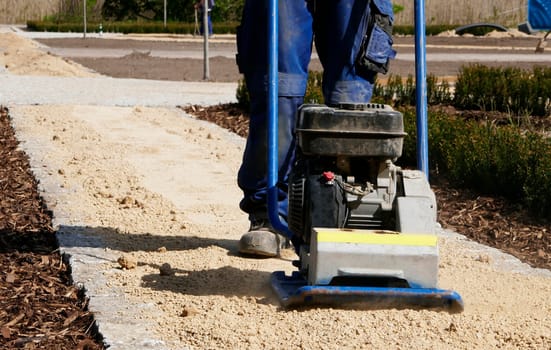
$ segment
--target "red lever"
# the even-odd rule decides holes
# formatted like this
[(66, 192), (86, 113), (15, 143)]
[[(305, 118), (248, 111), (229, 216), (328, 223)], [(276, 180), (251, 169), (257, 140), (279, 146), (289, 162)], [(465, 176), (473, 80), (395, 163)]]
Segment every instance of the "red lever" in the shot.
[(327, 182), (333, 181), (335, 178), (335, 174), (333, 172), (329, 171), (324, 171), (322, 175), (323, 179)]

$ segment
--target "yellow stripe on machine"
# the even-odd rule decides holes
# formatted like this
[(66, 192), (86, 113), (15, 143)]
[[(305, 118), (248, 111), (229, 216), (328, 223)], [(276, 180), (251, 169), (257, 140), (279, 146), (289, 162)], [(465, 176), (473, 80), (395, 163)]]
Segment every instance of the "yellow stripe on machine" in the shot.
[(314, 228), (317, 233), (317, 241), (320, 243), (353, 243), (360, 244), (383, 245), (421, 246), (437, 246), (437, 238), (435, 235), (423, 234), (407, 234), (390, 231), (379, 231), (361, 230), (341, 229)]

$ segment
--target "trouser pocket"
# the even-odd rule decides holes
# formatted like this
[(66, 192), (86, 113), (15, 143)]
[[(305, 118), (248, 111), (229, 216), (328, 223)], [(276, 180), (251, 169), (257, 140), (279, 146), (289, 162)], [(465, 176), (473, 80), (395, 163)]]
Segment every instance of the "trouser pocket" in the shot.
[(367, 19), (366, 31), (363, 37), (361, 47), (355, 62), (356, 68), (358, 75), (365, 77), (371, 77), (375, 73), (380, 73), (385, 74), (388, 72), (390, 59), (395, 58), (396, 52), (392, 48), (393, 41), (392, 37), (393, 17), (391, 5), (386, 4), (386, 1), (376, 0), (370, 0), (370, 13)]

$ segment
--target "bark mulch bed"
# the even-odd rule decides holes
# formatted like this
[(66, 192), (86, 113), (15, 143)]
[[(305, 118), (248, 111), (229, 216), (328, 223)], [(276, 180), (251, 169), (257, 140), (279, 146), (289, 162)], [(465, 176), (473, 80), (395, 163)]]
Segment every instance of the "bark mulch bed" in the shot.
[(72, 285), (69, 270), (58, 251), (58, 245), (52, 225), (51, 214), (44, 205), (37, 190), (37, 183), (30, 169), (28, 158), (25, 153), (18, 149), (18, 142), (11, 127), (7, 108), (0, 106), (0, 285), (0, 349), (73, 349), (88, 350), (105, 349), (95, 334), (93, 316), (87, 310), (87, 302), (82, 292)]
[[(455, 188), (443, 178), (431, 175), (431, 185), (436, 195), (438, 206), (438, 220), (444, 228), (449, 228), (483, 244), (500, 249), (516, 257), (522, 261), (534, 267), (551, 269), (551, 222), (544, 219), (532, 218), (529, 213), (520, 206), (503, 198), (482, 196), (471, 190)], [(183, 107), (184, 110), (200, 119), (215, 123), (241, 136), (246, 137), (248, 130), (248, 116), (235, 104), (208, 107), (194, 106)], [(547, 131), (550, 125), (546, 125)]]

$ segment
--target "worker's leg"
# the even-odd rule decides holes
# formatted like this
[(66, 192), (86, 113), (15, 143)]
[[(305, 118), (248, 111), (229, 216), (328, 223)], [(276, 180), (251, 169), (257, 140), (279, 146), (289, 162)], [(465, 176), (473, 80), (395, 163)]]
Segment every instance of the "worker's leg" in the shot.
[[(267, 154), (267, 69), (268, 65), (267, 0), (248, 0), (245, 4), (242, 24), (238, 30), (238, 55), (237, 59), (240, 70), (244, 75), (250, 96), (251, 105), (249, 133), (241, 167), (238, 174), (238, 183), (244, 194), (239, 207), (248, 213), (252, 224), (260, 220), (264, 222), (267, 218), (266, 198), (267, 194), (266, 162)], [(294, 134), (296, 110), (302, 103), (306, 87), (308, 65), (311, 53), (312, 39), (312, 19), (305, 0), (279, 0), (279, 96), (278, 100), (279, 118), (279, 149), (278, 156), (279, 172), (278, 177), (279, 199), (279, 214), (286, 219), (287, 213), (287, 179), (294, 156)]]
[(323, 83), (323, 92), (327, 104), (335, 104), (347, 102), (360, 103), (366, 103), (371, 99), (376, 73), (386, 73), (389, 58), (394, 58), (396, 52), (392, 49), (391, 26), (393, 21), (392, 4), (389, 0), (318, 0), (315, 7), (314, 26), (317, 53), (324, 68)]
[(210, 13), (210, 9), (209, 11), (208, 18), (208, 26), (209, 36), (212, 36), (213, 34), (213, 27)]

